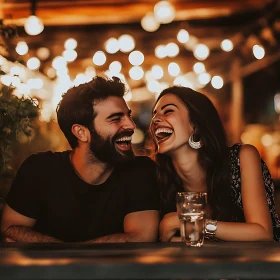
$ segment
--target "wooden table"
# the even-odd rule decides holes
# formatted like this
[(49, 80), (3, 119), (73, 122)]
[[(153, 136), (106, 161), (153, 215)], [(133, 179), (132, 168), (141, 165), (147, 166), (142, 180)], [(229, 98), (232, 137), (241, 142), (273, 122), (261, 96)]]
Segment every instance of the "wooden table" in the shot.
[(222, 242), (220, 243), (207, 243), (201, 248), (190, 248), (181, 243), (133, 243), (111, 244), (27, 244), (0, 244), (0, 280), (22, 279), (35, 280), (42, 279), (116, 279), (218, 279), (224, 278), (259, 279), (280, 279), (280, 243), (268, 242)]

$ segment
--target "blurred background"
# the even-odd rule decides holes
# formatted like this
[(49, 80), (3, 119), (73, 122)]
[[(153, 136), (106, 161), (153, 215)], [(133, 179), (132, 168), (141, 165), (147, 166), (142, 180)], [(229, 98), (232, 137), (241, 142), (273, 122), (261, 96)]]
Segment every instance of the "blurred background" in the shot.
[[(0, 114), (0, 143), (3, 162), (8, 162), (8, 168), (0, 176), (0, 197), (5, 198), (15, 173), (25, 158), (32, 153), (49, 150), (58, 151), (69, 149), (68, 144), (57, 125), (55, 109), (63, 93), (69, 88), (91, 80), (96, 75), (118, 76), (127, 84), (128, 92), (125, 97), (132, 110), (133, 117), (138, 127), (133, 137), (133, 145), (137, 154), (143, 153), (148, 140), (146, 135), (151, 116), (151, 109), (159, 92), (172, 84), (190, 87), (207, 95), (217, 108), (227, 132), (230, 145), (237, 142), (249, 143), (255, 145), (268, 166), (276, 184), (278, 214), (280, 210), (280, 39), (280, 1), (274, 0), (172, 0), (168, 1), (146, 0), (56, 0), (0, 0)], [(3, 98), (8, 90), (16, 98), (18, 107), (13, 108), (10, 101), (5, 103)], [(38, 106), (38, 112), (32, 113), (33, 108), (22, 105), (25, 99), (31, 98), (34, 106)], [(3, 122), (4, 115), (8, 115), (7, 110), (13, 117), (7, 122)], [(26, 110), (22, 116), (20, 112), (22, 107)], [(6, 148), (9, 135), (9, 149)], [(14, 127), (12, 123), (17, 115)]]

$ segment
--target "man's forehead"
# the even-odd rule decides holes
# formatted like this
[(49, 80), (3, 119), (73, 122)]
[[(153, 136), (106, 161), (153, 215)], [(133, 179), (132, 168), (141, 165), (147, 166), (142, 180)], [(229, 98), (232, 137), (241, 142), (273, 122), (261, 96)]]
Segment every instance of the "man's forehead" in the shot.
[(93, 104), (95, 113), (105, 115), (110, 115), (111, 113), (118, 112), (125, 112), (129, 110), (129, 109), (125, 101), (122, 97), (117, 97), (111, 96), (113, 97), (108, 97), (108, 98), (96, 101)]

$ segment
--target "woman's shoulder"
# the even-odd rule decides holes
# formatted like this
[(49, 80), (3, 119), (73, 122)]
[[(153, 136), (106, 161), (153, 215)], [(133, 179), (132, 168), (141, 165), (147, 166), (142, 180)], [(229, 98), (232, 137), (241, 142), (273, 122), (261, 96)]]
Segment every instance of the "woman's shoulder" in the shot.
[(229, 147), (229, 150), (230, 156), (241, 157), (248, 157), (246, 156), (252, 157), (256, 157), (260, 158), (259, 152), (258, 151), (256, 147), (250, 144), (245, 144), (237, 143)]

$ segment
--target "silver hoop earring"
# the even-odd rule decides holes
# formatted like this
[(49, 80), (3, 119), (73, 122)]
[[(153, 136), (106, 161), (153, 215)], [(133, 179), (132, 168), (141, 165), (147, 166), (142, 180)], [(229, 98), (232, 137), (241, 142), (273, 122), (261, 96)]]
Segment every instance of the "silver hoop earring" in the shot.
[(203, 145), (201, 141), (200, 140), (198, 141), (194, 141), (194, 134), (193, 132), (189, 138), (188, 142), (191, 148), (196, 149), (200, 149)]

